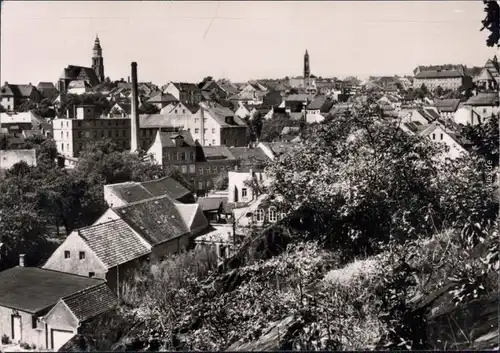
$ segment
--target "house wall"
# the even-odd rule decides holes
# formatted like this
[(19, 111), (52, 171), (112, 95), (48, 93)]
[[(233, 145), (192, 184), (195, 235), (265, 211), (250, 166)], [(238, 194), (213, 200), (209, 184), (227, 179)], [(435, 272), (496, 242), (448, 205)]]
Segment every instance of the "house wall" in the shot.
[[(236, 172), (232, 171), (228, 173), (228, 192), (229, 190), (228, 201), (231, 202), (248, 202), (254, 199), (253, 191), (250, 187), (245, 185), (245, 181), (251, 180), (251, 173), (247, 172)], [(254, 172), (255, 177), (259, 180), (265, 180), (265, 176), (264, 173)], [(244, 189), (246, 189), (246, 196), (244, 196)]]
[(119, 297), (120, 297), (122, 293), (123, 287), (126, 283), (132, 279), (136, 271), (140, 269), (142, 264), (146, 263), (149, 259), (149, 255), (146, 255), (123, 264), (110, 268), (105, 277), (107, 284), (114, 293)]
[(467, 125), (469, 124), (474, 125), (478, 123), (476, 119), (473, 119), (474, 114), (472, 109), (468, 107), (464, 107), (457, 109), (457, 110), (453, 116), (453, 120), (458, 124)]
[(196, 162), (195, 190), (200, 191), (205, 191), (210, 190), (213, 186), (213, 180), (217, 178), (220, 175), (227, 175), (228, 171), (233, 169), (237, 162), (234, 158), (229, 160), (216, 160), (204, 162)]
[(467, 84), (469, 80), (464, 77), (455, 77), (451, 78), (428, 78), (424, 79), (420, 78), (414, 78), (413, 86), (416, 88), (420, 88), (424, 84), (429, 89), (435, 89), (439, 86), (444, 89), (456, 89), (462, 86)]
[(14, 96), (2, 96), (0, 103), (3, 108), (4, 108), (8, 111), (13, 111), (15, 106)]
[[(59, 301), (50, 311), (45, 318), (45, 322), (48, 324), (49, 334), (51, 329), (55, 329), (72, 331), (76, 334), (77, 333), (78, 321), (70, 311), (69, 311), (67, 306), (63, 302)], [(50, 334), (49, 335), (49, 347), (51, 347), (50, 343)]]
[[(474, 106), (473, 105), (472, 110), (480, 116), (482, 120), (483, 121), (490, 118), (492, 114), (496, 115), (500, 113), (500, 107), (494, 106)], [(476, 124), (478, 123), (477, 121)]]
[(235, 126), (233, 127), (225, 127), (220, 129), (220, 145), (239, 147), (248, 146), (247, 131), (247, 126)]
[[(106, 275), (107, 269), (99, 259), (78, 235), (77, 231), (73, 231), (66, 239), (54, 252), (44, 265), (43, 268), (62, 272), (71, 273), (83, 276), (89, 276), (89, 272), (94, 272), (96, 278), (106, 279)], [(80, 250), (85, 253), (85, 258), (80, 260), (79, 255)], [(64, 255), (65, 251), (70, 251), (70, 258), (65, 258)]]
[(318, 122), (318, 123), (324, 120), (324, 116), (320, 114), (320, 110), (307, 110), (306, 113), (306, 122), (309, 123), (313, 123)]
[(167, 94), (168, 93), (175, 97), (176, 99), (180, 101), (180, 91), (176, 88), (174, 84), (170, 83), (165, 88), (163, 91), (163, 93)]
[(447, 156), (453, 159), (458, 158), (462, 153), (466, 153), (465, 149), (452, 138), (441, 128), (437, 127), (429, 136), (430, 139), (436, 142), (445, 144), (449, 148)]
[(151, 259), (154, 261), (158, 261), (162, 259), (167, 256), (178, 253), (182, 250), (188, 249), (190, 244), (190, 238), (191, 238), (190, 234), (187, 234), (170, 240), (160, 244), (152, 248), (152, 255)]
[(21, 318), (21, 341), (42, 348), (46, 348), (45, 326), (39, 319), (37, 323), (37, 328), (32, 328), (32, 322), (33, 314), (1, 306), (0, 307), (0, 337), (5, 334), (12, 340), (12, 314), (19, 315)]
[(93, 225), (100, 224), (113, 220), (121, 219), (110, 207), (109, 209), (105, 211), (103, 215), (96, 220)]

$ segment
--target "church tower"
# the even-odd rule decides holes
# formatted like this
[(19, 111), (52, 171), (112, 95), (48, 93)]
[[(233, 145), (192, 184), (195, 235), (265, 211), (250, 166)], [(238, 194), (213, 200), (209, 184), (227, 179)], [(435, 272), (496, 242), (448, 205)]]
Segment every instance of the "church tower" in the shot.
[(92, 64), (92, 69), (95, 71), (96, 75), (101, 83), (104, 82), (105, 78), (104, 73), (104, 67), (102, 53), (102, 49), (100, 45), (100, 41), (97, 35), (96, 36), (96, 37), (93, 49)]
[(304, 56), (304, 86), (309, 86), (310, 71), (310, 67), (309, 56), (307, 49)]

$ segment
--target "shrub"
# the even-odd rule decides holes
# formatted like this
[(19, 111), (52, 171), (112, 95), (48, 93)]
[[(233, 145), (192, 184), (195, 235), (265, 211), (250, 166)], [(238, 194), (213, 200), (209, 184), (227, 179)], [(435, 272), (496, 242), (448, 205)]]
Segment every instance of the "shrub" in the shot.
[(3, 335), (2, 335), (1, 339), (1, 343), (4, 344), (10, 344), (11, 342), (10, 338), (5, 334)]

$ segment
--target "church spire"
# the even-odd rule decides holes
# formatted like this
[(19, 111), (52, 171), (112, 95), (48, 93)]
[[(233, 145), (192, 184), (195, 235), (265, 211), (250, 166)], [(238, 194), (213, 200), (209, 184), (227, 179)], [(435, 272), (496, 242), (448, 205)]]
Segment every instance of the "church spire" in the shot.
[(104, 75), (104, 66), (103, 62), (102, 49), (98, 35), (97, 33), (96, 36), (94, 43), (92, 61), (92, 67), (96, 73), (97, 76), (100, 82), (103, 82), (105, 78)]
[(307, 49), (306, 50), (304, 57), (304, 78), (308, 78), (310, 75), (310, 68), (309, 55)]

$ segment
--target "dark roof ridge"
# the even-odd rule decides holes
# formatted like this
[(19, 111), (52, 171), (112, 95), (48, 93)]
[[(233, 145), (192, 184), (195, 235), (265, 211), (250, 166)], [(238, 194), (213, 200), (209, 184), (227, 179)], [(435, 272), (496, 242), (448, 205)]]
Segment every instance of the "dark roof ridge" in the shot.
[[(76, 274), (67, 272), (59, 271), (51, 269), (36, 267), (24, 267), (27, 268), (35, 268), (40, 270), (53, 272), (63, 274), (77, 277), (84, 278), (92, 280), (101, 281), (98, 284), (106, 283), (106, 280), (98, 278), (92, 278), (87, 276), (81, 275)], [(17, 266), (15, 267), (19, 267), (21, 266)]]
[(96, 283), (96, 284), (86, 288), (82, 289), (71, 294), (69, 294), (63, 297), (59, 298), (61, 300), (68, 299), (72, 297), (82, 293), (83, 292), (88, 291), (95, 288), (99, 286), (107, 286), (105, 279), (104, 282), (100, 283)]
[(151, 197), (151, 198), (146, 199), (130, 203), (126, 205), (115, 207), (111, 209), (116, 210), (120, 210), (128, 207), (131, 206), (157, 200), (164, 199), (166, 198), (173, 202), (175, 204), (176, 204), (175, 200), (172, 199), (169, 195), (165, 194), (165, 195)]

